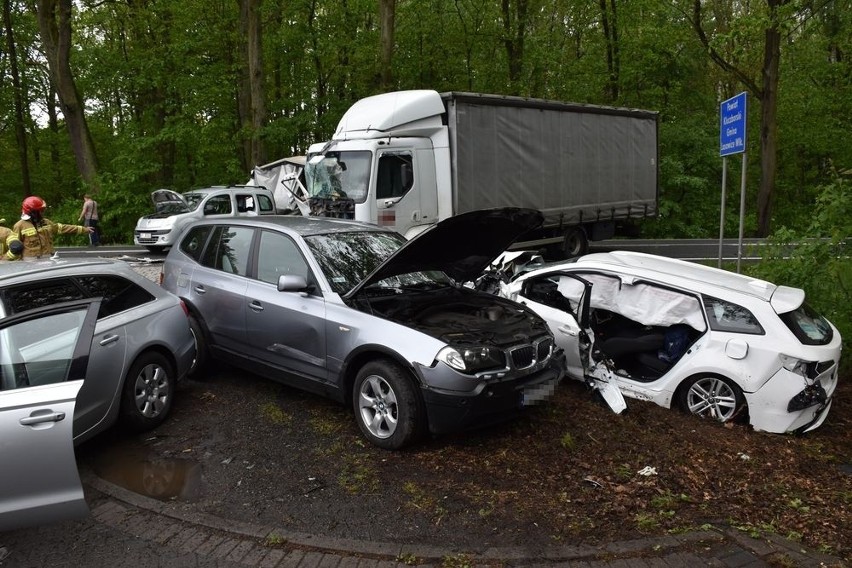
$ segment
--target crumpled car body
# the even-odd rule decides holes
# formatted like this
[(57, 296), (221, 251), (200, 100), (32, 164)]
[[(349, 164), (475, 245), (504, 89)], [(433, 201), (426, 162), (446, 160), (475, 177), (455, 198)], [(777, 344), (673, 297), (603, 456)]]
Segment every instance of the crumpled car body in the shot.
[(836, 328), (806, 304), (804, 291), (688, 262), (634, 252), (619, 251), (587, 255), (575, 261), (546, 266), (523, 274), (501, 288), (501, 294), (530, 307), (547, 321), (565, 355), (568, 375), (613, 396), (613, 386), (624, 397), (650, 401), (667, 408), (675, 406), (697, 415), (725, 422), (738, 419), (746, 420), (756, 430), (778, 433), (810, 431), (820, 426), (828, 415), (838, 378), (841, 338)]

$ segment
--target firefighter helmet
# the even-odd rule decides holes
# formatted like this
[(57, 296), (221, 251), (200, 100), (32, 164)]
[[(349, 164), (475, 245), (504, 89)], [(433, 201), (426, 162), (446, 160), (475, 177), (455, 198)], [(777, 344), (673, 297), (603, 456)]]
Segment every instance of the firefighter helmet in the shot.
[(42, 198), (35, 196), (31, 196), (24, 199), (22, 203), (22, 214), (29, 215), (36, 213), (40, 214), (46, 209), (46, 203)]

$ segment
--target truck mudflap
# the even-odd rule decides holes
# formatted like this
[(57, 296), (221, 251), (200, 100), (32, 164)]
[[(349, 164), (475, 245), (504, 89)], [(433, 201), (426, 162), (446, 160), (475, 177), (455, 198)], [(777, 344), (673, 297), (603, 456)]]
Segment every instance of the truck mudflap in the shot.
[(336, 198), (318, 197), (311, 197), (307, 200), (311, 216), (320, 216), (333, 218), (350, 219), (355, 219), (355, 203), (353, 199), (340, 197)]

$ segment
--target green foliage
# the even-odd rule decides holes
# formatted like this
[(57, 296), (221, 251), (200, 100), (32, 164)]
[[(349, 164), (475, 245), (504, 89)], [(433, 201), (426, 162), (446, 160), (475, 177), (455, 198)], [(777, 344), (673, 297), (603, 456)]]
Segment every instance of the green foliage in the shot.
[[(809, 225), (797, 230), (783, 227), (777, 230), (770, 240), (770, 247), (764, 255), (764, 261), (748, 269), (750, 274), (776, 283), (805, 289), (808, 303), (831, 321), (839, 330), (844, 340), (844, 351), (848, 353), (852, 342), (852, 262), (849, 258), (849, 238), (852, 234), (852, 192), (847, 181), (837, 178), (833, 183), (820, 187)], [(848, 356), (842, 361), (848, 369), (850, 362)], [(790, 243), (797, 243), (792, 249)]]
[[(507, 0), (508, 21), (500, 3), (477, 0), (397, 2), (391, 88), (473, 91), (652, 109), (660, 112), (660, 219), (642, 224), (645, 237), (716, 237), (718, 231), (722, 163), (718, 155), (718, 101), (744, 89), (737, 77), (712, 62), (689, 21), (693, 2), (620, 2), (610, 37), (604, 33), (600, 4), (583, 0)], [(236, 96), (246, 71), (240, 52), (239, 2), (196, 0), (159, 0), (147, 2), (82, 2), (73, 3), (72, 67), (100, 162), (98, 199), (104, 214), (104, 241), (128, 244), (137, 217), (150, 212), (149, 192), (162, 186), (180, 191), (211, 184), (245, 183), (252, 164), (245, 164), (241, 144), (252, 132), (241, 125)], [(379, 92), (381, 31), (376, 0), (318, 3), (307, 0), (267, 0), (261, 4), (264, 93), (269, 120), (260, 133), (269, 161), (305, 152), (310, 143), (329, 138), (343, 112), (356, 99)], [(774, 206), (775, 226), (800, 227), (808, 224), (809, 208), (836, 171), (852, 168), (852, 18), (845, 2), (828, 2), (815, 6), (796, 2), (785, 5), (780, 14), (783, 35), (778, 112), (779, 147), (777, 188)], [(81, 182), (61, 111), (54, 126), (48, 125), (46, 109), (53, 106), (34, 12), (25, 2), (10, 2), (25, 103), (31, 112), (25, 118), (32, 193), (43, 196), (65, 220), (74, 219), (81, 194), (91, 190)], [(763, 32), (767, 24), (766, 3), (703, 2), (703, 18), (715, 48), (757, 82), (761, 72)], [(0, 217), (16, 219), (25, 190), (14, 126), (12, 83), (4, 60), (0, 76)], [(755, 226), (755, 193), (761, 174), (757, 153), (760, 107), (754, 103), (749, 116), (747, 231)], [(726, 235), (736, 235), (738, 220), (738, 159), (729, 161)], [(509, 80), (509, 45), (519, 53), (519, 80)]]

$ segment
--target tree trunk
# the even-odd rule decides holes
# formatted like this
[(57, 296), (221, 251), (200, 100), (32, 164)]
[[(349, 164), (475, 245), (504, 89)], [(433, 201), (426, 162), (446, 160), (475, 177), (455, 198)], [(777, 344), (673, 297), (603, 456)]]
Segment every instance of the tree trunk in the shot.
[(758, 236), (765, 237), (770, 234), (772, 217), (772, 205), (777, 169), (777, 115), (781, 36), (777, 19), (777, 8), (784, 1), (770, 0), (768, 2), (771, 12), (771, 26), (765, 32), (765, 40), (762, 76), (763, 81), (760, 135), (761, 153), (760, 157), (761, 167), (761, 177), (758, 195)]
[(604, 34), (606, 46), (607, 69), (608, 73), (605, 89), (605, 95), (609, 102), (616, 102), (620, 94), (620, 60), (618, 40), (616, 4), (614, 0), (610, 0), (609, 7), (606, 0), (600, 0), (602, 30)]
[(503, 42), (506, 50), (508, 65), (508, 77), (511, 88), (512, 94), (521, 94), (519, 89), (523, 68), (525, 33), (527, 22), (528, 0), (515, 0), (514, 19), (511, 8), (512, 0), (502, 0), (501, 6), (504, 34)]
[(10, 73), (12, 77), (13, 89), (15, 131), (21, 169), (23, 197), (30, 196), (32, 192), (28, 159), (27, 140), (24, 118), (22, 88), (17, 63), (16, 47), (12, 28), (11, 9), (11, 0), (3, 0), (3, 20), (6, 34)]
[(381, 61), (380, 82), (381, 90), (386, 91), (391, 90), (393, 84), (392, 63), (392, 59), (394, 48), (395, 12), (396, 0), (380, 0), (379, 6), (380, 14), (381, 38)]
[(244, 162), (247, 170), (266, 162), (265, 150), (262, 138), (262, 131), (266, 121), (266, 112), (262, 50), (262, 34), (260, 12), (262, 0), (240, 0), (240, 23), (245, 43), (241, 47), (243, 71), (238, 106), (242, 127)]
[(82, 179), (89, 187), (89, 192), (97, 192), (99, 188), (97, 177), (98, 163), (93, 140), (86, 121), (84, 104), (79, 94), (70, 65), (71, 39), (71, 20), (72, 0), (38, 0), (38, 18), (40, 34), (52, 82), (56, 88), (78, 170)]

